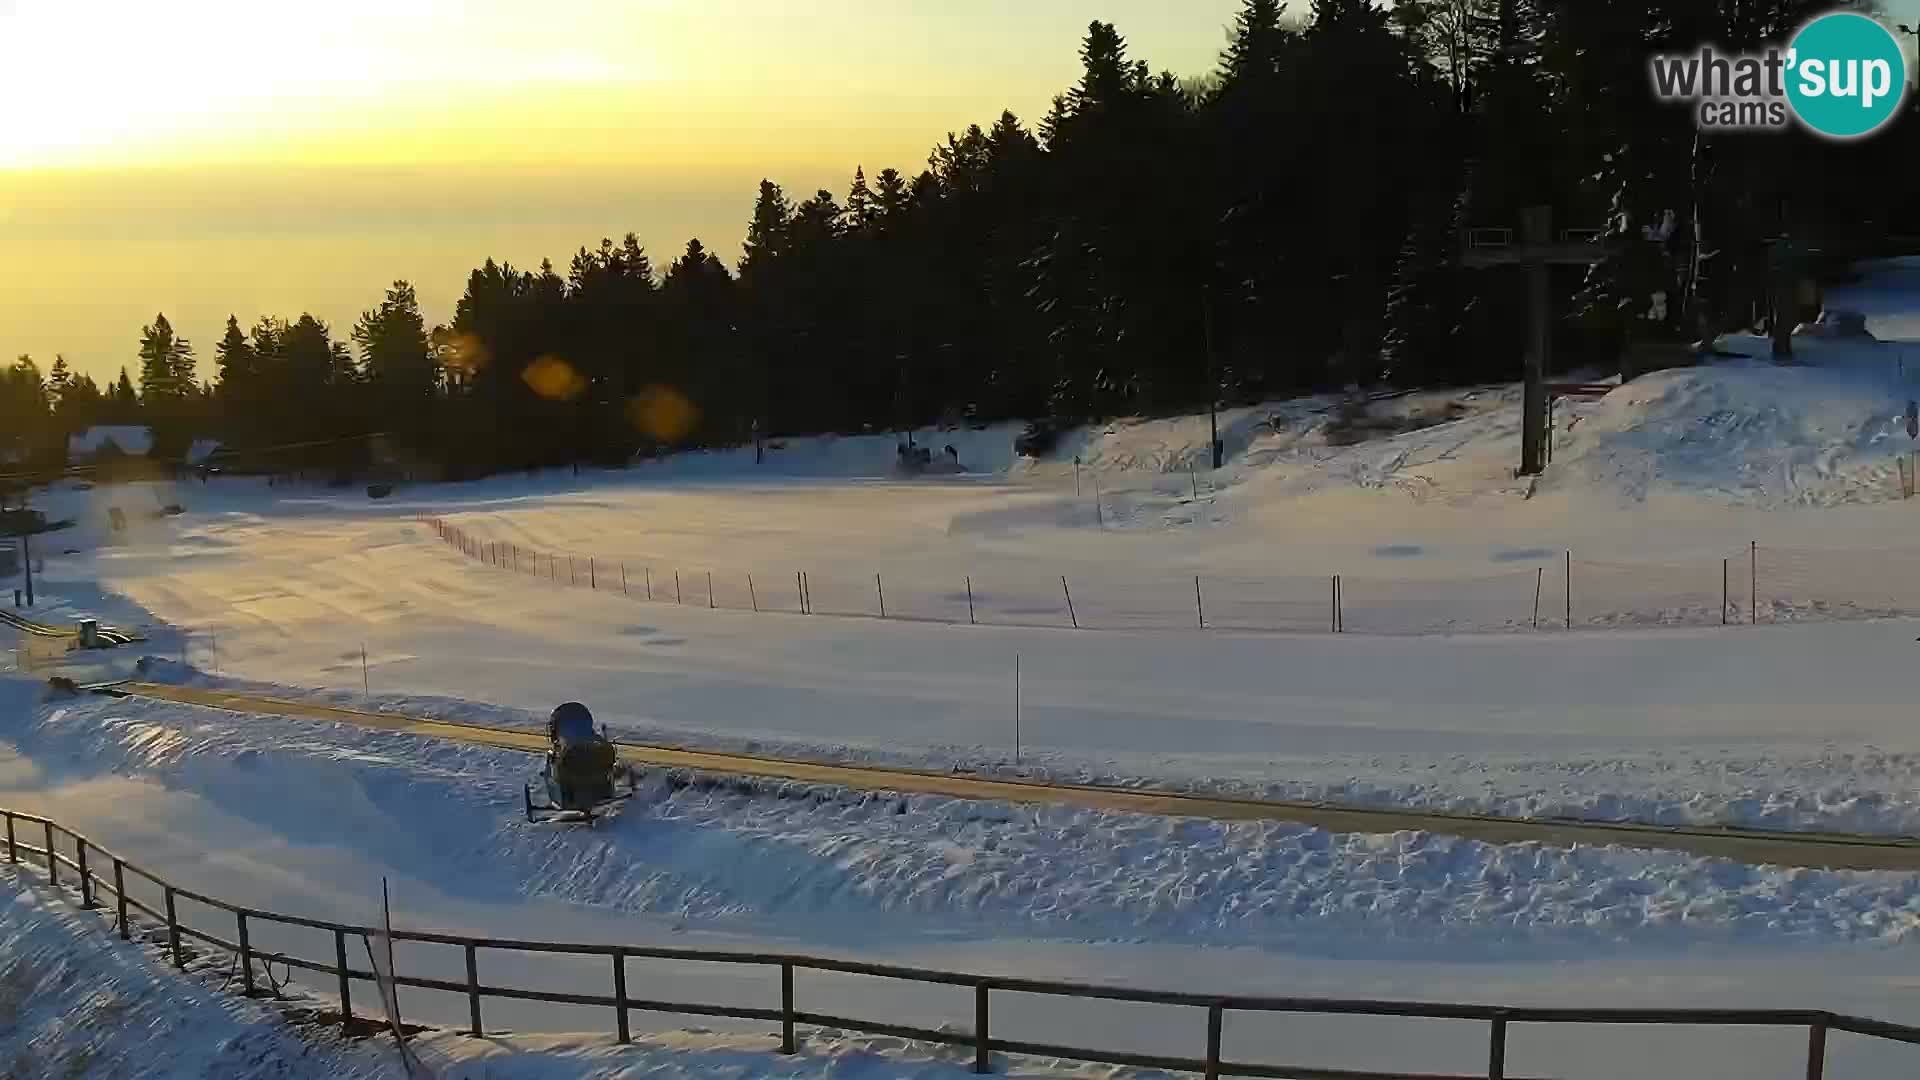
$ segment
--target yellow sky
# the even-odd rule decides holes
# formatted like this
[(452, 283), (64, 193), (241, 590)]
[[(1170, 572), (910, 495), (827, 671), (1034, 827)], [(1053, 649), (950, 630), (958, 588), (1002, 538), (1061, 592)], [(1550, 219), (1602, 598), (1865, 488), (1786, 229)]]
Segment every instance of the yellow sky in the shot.
[(694, 235), (733, 259), (759, 178), (770, 177), (801, 197), (825, 186), (842, 195), (855, 165), (915, 172), (943, 133), (1012, 108), (1032, 124), (1077, 74), (1076, 46), (1089, 19), (1114, 20), (1142, 58), (1185, 75), (1211, 68), (1239, 0), (336, 0), (299, 4), (279, 0), (0, 0), (0, 357), (29, 351), (46, 366), (61, 351), (76, 368), (107, 378), (132, 361), (139, 326), (162, 310), (198, 345), (205, 373), (224, 317), (314, 313), (344, 331), (395, 277), (414, 280), (432, 319), (449, 319), (467, 271), (489, 255), (527, 266), (632, 229), (662, 266)]

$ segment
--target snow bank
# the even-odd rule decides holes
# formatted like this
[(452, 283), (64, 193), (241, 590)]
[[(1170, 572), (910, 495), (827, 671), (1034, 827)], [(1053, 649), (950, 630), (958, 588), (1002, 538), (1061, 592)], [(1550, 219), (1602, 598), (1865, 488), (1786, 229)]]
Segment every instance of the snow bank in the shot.
[(701, 784), (659, 774), (601, 830), (526, 824), (520, 816), (521, 787), (536, 763), (525, 755), (315, 722), (258, 720), (209, 710), (87, 699), (46, 705), (0, 729), (51, 775), (128, 774), (187, 789), (303, 843), (348, 844), (390, 864), (417, 867), (473, 896), (532, 894), (726, 927), (771, 923), (828, 942), (995, 932), (1057, 940), (1133, 940), (1273, 947), (1351, 955), (1501, 950), (1518, 955), (1594, 945), (1653, 948), (1712, 941), (1903, 943), (1920, 923), (1920, 875), (1789, 870), (1622, 849), (1497, 846), (1424, 834), (1334, 835), (1285, 823), (1219, 823), (734, 781)]
[(389, 1067), (369, 1046), (344, 1044), (321, 1025), (290, 1026), (273, 1008), (220, 992), (198, 978), (171, 976), (137, 946), (114, 940), (98, 916), (69, 907), (38, 882), (38, 875), (0, 866), (0, 1075), (24, 1077), (118, 1078), (139, 1077), (238, 1080), (271, 1076), (386, 1077)]
[[(157, 945), (125, 944), (112, 937), (110, 924), (47, 887), (39, 874), (0, 865), (0, 1076), (92, 1080), (258, 1080), (265, 1077), (389, 1080), (401, 1074), (385, 1036), (346, 1041), (314, 1012), (323, 1003), (296, 990), (279, 1003), (245, 999), (227, 989), (226, 960), (213, 957), (177, 974), (165, 966)], [(423, 1060), (446, 1080), (612, 1080), (725, 1076), (743, 1080), (871, 1075), (927, 1080), (955, 1080), (971, 1074), (971, 1051), (895, 1038), (803, 1029), (799, 1054), (782, 1056), (775, 1036), (730, 1035), (692, 1029), (638, 1035), (630, 1046), (618, 1046), (606, 1035), (490, 1035), (484, 1039), (432, 1029), (412, 1038)], [(1036, 1077), (1121, 1077), (1141, 1074), (1126, 1070), (1015, 1058), (1004, 1075)]]

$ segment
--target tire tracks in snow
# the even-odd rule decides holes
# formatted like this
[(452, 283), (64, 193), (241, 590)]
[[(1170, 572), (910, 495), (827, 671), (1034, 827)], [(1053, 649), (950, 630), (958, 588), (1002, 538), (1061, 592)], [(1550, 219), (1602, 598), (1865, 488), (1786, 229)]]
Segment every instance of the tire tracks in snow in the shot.
[[(1306, 825), (1336, 833), (1428, 832), (1497, 844), (1538, 843), (1559, 847), (1612, 846), (1673, 851), (1746, 863), (1827, 869), (1920, 871), (1920, 839), (1853, 834), (1668, 826), (1641, 823), (1540, 819), (1193, 794), (1145, 789), (983, 777), (962, 773), (890, 766), (835, 764), (734, 752), (692, 750), (660, 745), (620, 743), (619, 760), (640, 766), (821, 784), (864, 790), (936, 795), (964, 799), (1064, 805), (1113, 812), (1232, 821), (1275, 820)], [(211, 708), (235, 713), (321, 720), (529, 753), (544, 753), (548, 742), (540, 732), (345, 708), (203, 688), (129, 681), (99, 688), (97, 692)]]

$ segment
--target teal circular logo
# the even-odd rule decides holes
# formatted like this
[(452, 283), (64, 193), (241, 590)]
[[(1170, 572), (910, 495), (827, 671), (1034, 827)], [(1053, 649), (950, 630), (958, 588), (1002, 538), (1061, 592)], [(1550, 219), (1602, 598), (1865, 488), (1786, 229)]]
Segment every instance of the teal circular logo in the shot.
[(1906, 62), (1902, 47), (1891, 31), (1874, 19), (1854, 13), (1832, 13), (1810, 20), (1791, 41), (1786, 92), (1790, 105), (1803, 124), (1815, 132), (1833, 138), (1856, 138), (1876, 131), (1897, 113), (1907, 89)]

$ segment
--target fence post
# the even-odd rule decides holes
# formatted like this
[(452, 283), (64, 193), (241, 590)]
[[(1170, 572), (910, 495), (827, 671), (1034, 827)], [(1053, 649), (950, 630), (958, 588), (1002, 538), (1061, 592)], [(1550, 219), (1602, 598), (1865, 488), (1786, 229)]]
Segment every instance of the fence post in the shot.
[(170, 952), (174, 965), (178, 968), (184, 967), (179, 928), (176, 912), (174, 888), (169, 884), (163, 885)]
[(753, 579), (752, 574), (748, 572), (747, 577), (750, 594), (750, 604), (753, 612), (758, 613), (757, 596)]
[(976, 1057), (973, 1071), (978, 1074), (991, 1073), (990, 1048), (991, 1044), (989, 1018), (989, 984), (985, 982), (976, 984), (975, 1005), (975, 1035)]
[(781, 963), (782, 1035), (781, 1053), (790, 1055), (797, 1052), (794, 1028), (794, 1010), (793, 965), (789, 962)]
[(1217, 1003), (1209, 1006), (1208, 1016), (1206, 1062), (1204, 1075), (1208, 1080), (1216, 1080), (1220, 1075), (1223, 1016), (1223, 1006)]
[(15, 821), (11, 812), (6, 812), (5, 817), (5, 823), (8, 859), (10, 863), (18, 863), (19, 859), (15, 829)]
[(483, 1033), (478, 985), (476, 947), (469, 941), (464, 946), (470, 1019), (470, 1031), (472, 1035), (479, 1036)]
[(1492, 1021), (1489, 1045), (1488, 1074), (1489, 1080), (1505, 1080), (1506, 1035), (1507, 1019), (1502, 1016), (1496, 1016)]
[(1823, 1080), (1827, 1031), (1829, 1026), (1823, 1018), (1810, 1026), (1808, 1056), (1806, 1070), (1807, 1080)]
[(1571, 564), (1571, 553), (1570, 548), (1566, 553), (1566, 628), (1570, 631), (1573, 627), (1572, 614), (1572, 587)]
[(344, 930), (336, 928), (334, 932), (335, 939), (339, 997), (341, 1005), (343, 1034), (351, 1035), (354, 1017), (351, 1004), (349, 971), (347, 962)]
[(969, 625), (976, 625), (975, 608), (970, 576), (969, 574), (965, 579), (967, 596), (969, 611)]
[(1061, 579), (1063, 590), (1069, 610), (1071, 622), (1074, 628), (1078, 628), (1077, 616), (1068, 586), (1066, 575), (1062, 575)]
[(49, 885), (58, 886), (58, 862), (55, 856), (54, 835), (54, 825), (49, 821), (45, 827), (46, 863)]
[(238, 960), (243, 972), (243, 996), (254, 997), (255, 989), (254, 977), (251, 967), (251, 954), (246, 911), (236, 910), (237, 940), (239, 952)]
[(876, 590), (878, 599), (879, 615), (882, 619), (886, 618), (886, 613), (884, 601), (884, 592), (880, 573), (876, 573), (875, 577), (876, 581)]
[(114, 872), (114, 884), (117, 906), (117, 918), (119, 933), (123, 940), (127, 940), (131, 937), (128, 922), (128, 903), (125, 889), (123, 863), (117, 855), (113, 860)]
[(612, 956), (615, 995), (616, 1001), (616, 1027), (617, 1041), (623, 1045), (630, 1042), (630, 1035), (627, 1005), (625, 962), (625, 954), (617, 950)]
[(91, 909), (96, 907), (87, 857), (87, 845), (84, 837), (76, 836), (76, 845), (78, 869), (83, 909)]
[(711, 571), (707, 571), (707, 581), (709, 593), (709, 606), (710, 610), (714, 609), (716, 605)]

